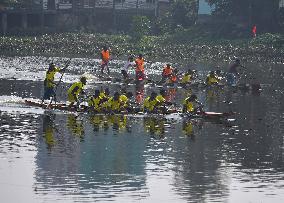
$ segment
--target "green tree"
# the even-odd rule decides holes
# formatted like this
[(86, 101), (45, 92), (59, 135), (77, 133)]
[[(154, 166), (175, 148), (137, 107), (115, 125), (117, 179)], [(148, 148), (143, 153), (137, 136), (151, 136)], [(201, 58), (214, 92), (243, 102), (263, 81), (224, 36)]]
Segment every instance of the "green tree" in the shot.
[(228, 17), (236, 17), (240, 19), (244, 22), (249, 26), (256, 24), (260, 30), (265, 31), (276, 31), (277, 27), (279, 8), (279, 0), (207, 0), (208, 3), (215, 8), (213, 14), (220, 17), (223, 17), (223, 19), (228, 19)]
[(0, 0), (0, 5), (5, 5), (6, 6), (11, 5), (19, 2), (17, 1), (19, 0)]
[(151, 23), (149, 19), (145, 16), (134, 16), (132, 20), (130, 33), (131, 33), (132, 38), (135, 40), (139, 40), (144, 36), (150, 33), (151, 27)]
[(189, 27), (195, 23), (197, 19), (198, 13), (198, 9), (199, 1), (197, 0), (173, 0), (171, 4), (171, 11), (170, 9), (172, 19), (173, 21), (176, 25), (180, 25), (184, 27)]
[(26, 8), (35, 6), (40, 4), (40, 1), (34, 0), (0, 0), (0, 5), (3, 5), (9, 7), (15, 7)]

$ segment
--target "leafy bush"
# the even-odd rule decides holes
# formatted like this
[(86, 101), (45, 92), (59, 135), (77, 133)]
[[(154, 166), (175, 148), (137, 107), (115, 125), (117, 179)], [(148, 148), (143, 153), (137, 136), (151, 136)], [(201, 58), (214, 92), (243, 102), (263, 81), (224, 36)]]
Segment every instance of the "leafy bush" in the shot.
[(133, 39), (134, 40), (138, 40), (142, 39), (142, 37), (149, 34), (151, 29), (151, 23), (149, 19), (145, 16), (134, 16), (132, 20), (131, 27), (131, 32), (130, 32)]
[(252, 45), (257, 44), (270, 45), (276, 46), (280, 47), (283, 46), (284, 42), (284, 37), (279, 34), (276, 34), (266, 33), (264, 34), (263, 34), (257, 37), (251, 41), (251, 43)]
[(189, 27), (195, 24), (197, 18), (198, 12), (198, 5), (196, 0), (174, 0), (171, 4), (171, 12), (172, 18), (176, 25), (179, 25), (183, 27)]

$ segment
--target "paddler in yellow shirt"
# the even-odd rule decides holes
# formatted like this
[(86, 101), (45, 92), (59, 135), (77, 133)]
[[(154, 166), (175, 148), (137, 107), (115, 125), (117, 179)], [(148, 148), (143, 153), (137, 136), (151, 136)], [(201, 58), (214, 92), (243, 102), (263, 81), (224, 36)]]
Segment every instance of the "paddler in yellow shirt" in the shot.
[(56, 73), (63, 73), (66, 68), (61, 69), (58, 67), (56, 67), (54, 63), (50, 63), (49, 66), (48, 71), (47, 69), (46, 76), (44, 82), (44, 94), (42, 99), (42, 103), (45, 101), (43, 100), (50, 99), (52, 96), (56, 104), (56, 94), (54, 89), (56, 85), (54, 78)]
[(156, 109), (158, 101), (156, 99), (157, 94), (156, 92), (152, 92), (150, 96), (149, 96), (144, 100), (143, 107), (143, 111), (146, 113), (156, 113), (156, 110), (158, 109)]
[(156, 106), (158, 112), (165, 114), (167, 111), (166, 105), (172, 104), (172, 103), (167, 101), (166, 98), (167, 94), (165, 90), (163, 89), (161, 89), (160, 92), (161, 93), (156, 96), (157, 103)]
[(219, 80), (215, 74), (215, 72), (214, 71), (210, 71), (210, 72), (206, 79), (206, 84), (210, 86), (213, 85), (217, 85), (219, 82)]
[(191, 96), (184, 99), (182, 112), (185, 113), (196, 113), (198, 110), (203, 111), (202, 109), (202, 105), (197, 100), (197, 96), (193, 94), (192, 96), (191, 94)]
[(111, 113), (120, 113), (121, 108), (121, 104), (120, 99), (119, 100), (120, 94), (117, 92), (115, 92), (113, 97), (110, 98), (107, 102), (107, 110)]
[(101, 112), (101, 105), (100, 105), (102, 101), (100, 95), (100, 91), (97, 89), (94, 94), (90, 99), (89, 97), (88, 104), (89, 110), (93, 112), (97, 113)]
[(193, 71), (190, 69), (188, 69), (188, 70), (183, 76), (181, 80), (181, 84), (184, 85), (190, 84), (192, 81), (193, 75)]
[(78, 97), (80, 94), (84, 94), (84, 93), (83, 89), (86, 84), (87, 80), (86, 77), (81, 77), (79, 82), (77, 82), (73, 83), (71, 87), (69, 88), (67, 92), (68, 92), (68, 100), (70, 103), (69, 108), (71, 108), (74, 104), (76, 101), (77, 105), (78, 106), (79, 106)]
[(110, 93), (109, 88), (105, 88), (105, 89), (104, 91), (101, 87), (100, 93), (100, 97), (102, 101), (103, 102), (108, 101), (108, 100), (110, 97)]
[(133, 96), (133, 93), (132, 92), (128, 92), (125, 94), (121, 94), (119, 98), (121, 105), (121, 110), (126, 110), (128, 112), (132, 112), (133, 108), (131, 107), (130, 100)]

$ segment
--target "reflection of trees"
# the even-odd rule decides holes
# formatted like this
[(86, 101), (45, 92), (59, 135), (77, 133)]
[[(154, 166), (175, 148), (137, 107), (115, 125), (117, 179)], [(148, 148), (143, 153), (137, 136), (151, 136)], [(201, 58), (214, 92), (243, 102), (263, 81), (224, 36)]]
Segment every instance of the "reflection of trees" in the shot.
[[(217, 135), (219, 126), (208, 124), (203, 127), (208, 129), (206, 129), (199, 133), (198, 139), (196, 139), (193, 143), (191, 139), (178, 139), (176, 143), (174, 143), (176, 152), (174, 155), (175, 174), (175, 188), (177, 193), (189, 198), (190, 201), (197, 202), (210, 202), (209, 199), (217, 200), (226, 199), (228, 192), (227, 178), (220, 175), (222, 155), (221, 157), (221, 146), (218, 137), (216, 140), (216, 133)], [(210, 125), (210, 128), (207, 126)]]
[[(115, 191), (119, 186), (126, 193), (135, 198), (140, 198), (147, 195), (142, 192), (146, 190), (145, 185), (145, 159), (143, 155), (147, 141), (142, 133), (138, 132), (134, 135), (124, 130), (118, 130), (110, 127), (106, 134), (103, 130), (105, 123), (109, 121), (114, 122), (107, 125), (112, 126), (115, 122), (115, 125), (119, 129), (125, 129), (125, 124), (126, 120), (125, 116), (115, 116), (108, 118), (110, 116), (89, 117), (89, 122), (85, 122), (86, 117), (82, 116), (80, 120), (72, 115), (59, 115), (65, 119), (56, 119), (55, 123), (59, 123), (62, 127), (60, 136), (56, 137), (56, 145), (49, 154), (47, 153), (44, 140), (39, 140), (39, 149), (36, 158), (37, 169), (36, 176), (38, 192), (43, 191), (57, 190), (61, 193), (67, 194), (71, 193), (81, 195), (87, 194), (90, 195), (89, 191), (96, 191), (91, 195), (102, 197), (108, 197), (110, 194), (114, 199), (117, 194), (108, 191)], [(80, 137), (76, 136), (69, 136), (75, 132), (85, 132), (84, 142), (80, 142)], [(96, 132), (97, 136), (93, 136), (93, 125), (92, 121), (99, 125), (100, 130)], [(81, 127), (84, 123), (84, 131), (76, 129)], [(67, 121), (67, 125), (63, 124)]]
[[(147, 143), (143, 136), (138, 133), (137, 131), (135, 135), (131, 134), (126, 130), (130, 124), (126, 116), (118, 115), (105, 115), (99, 118), (104, 121), (100, 122), (102, 127), (107, 121), (108, 126), (112, 126), (112, 131), (108, 131), (103, 137), (99, 136), (86, 136), (84, 144), (82, 142), (82, 147), (86, 153), (82, 155), (80, 164), (81, 170), (85, 172), (85, 178), (89, 180), (89, 182), (81, 183), (81, 187), (86, 188), (92, 187), (93, 188), (97, 188), (97, 191), (102, 189), (106, 186), (109, 188), (120, 186), (126, 190), (125, 193), (129, 188), (134, 194), (136, 190), (141, 190), (141, 188), (145, 187), (145, 161), (143, 157), (144, 150)], [(99, 131), (95, 133), (99, 135), (105, 132)], [(110, 135), (115, 135), (119, 135), (118, 137)], [(93, 184), (88, 183), (93, 181)]]
[(243, 95), (234, 98), (232, 108), (239, 111), (238, 124), (235, 128), (231, 129), (231, 133), (234, 139), (230, 140), (224, 140), (224, 145), (228, 146), (228, 150), (235, 153), (227, 153), (227, 160), (234, 163), (241, 163), (242, 167), (251, 169), (272, 168), (276, 170), (283, 169), (283, 138), (284, 126), (281, 125), (282, 121), (281, 114), (278, 113), (283, 111), (283, 106), (281, 103), (281, 97), (273, 97), (270, 92), (266, 95), (256, 95), (254, 94), (249, 96)]
[[(47, 138), (45, 134), (45, 139), (39, 139), (38, 151), (36, 157), (36, 169), (35, 176), (37, 183), (44, 191), (49, 190), (54, 187), (60, 188), (62, 186), (61, 190), (67, 182), (67, 177), (69, 177), (70, 173), (77, 174), (78, 172), (78, 165), (80, 154), (80, 148), (78, 144), (80, 141), (77, 136), (70, 136), (67, 129), (65, 127), (66, 119), (66, 115), (61, 115), (49, 114), (46, 111), (43, 117), (43, 131), (48, 133), (52, 132), (52, 136), (48, 135)], [(49, 151), (46, 151), (46, 143), (49, 147)]]

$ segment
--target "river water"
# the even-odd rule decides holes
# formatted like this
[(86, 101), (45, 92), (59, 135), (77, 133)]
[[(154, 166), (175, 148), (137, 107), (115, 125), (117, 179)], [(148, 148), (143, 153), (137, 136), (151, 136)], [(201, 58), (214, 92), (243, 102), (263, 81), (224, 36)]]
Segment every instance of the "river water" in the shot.
[[(230, 111), (236, 112), (231, 118), (217, 121), (197, 119), (193, 120), (184, 119), (178, 115), (149, 117), (137, 116), (109, 116), (80, 114), (51, 110), (46, 110), (25, 105), (24, 99), (40, 98), (42, 94), (44, 74), (48, 63), (52, 61), (62, 65), (66, 59), (62, 58), (27, 57), (1, 57), (0, 62), (0, 189), (1, 202), (126, 202), (284, 202), (284, 140), (283, 65), (261, 64), (247, 64), (240, 82), (253, 85), (248, 88), (239, 89), (226, 87), (214, 89), (197, 88), (190, 91), (196, 93), (207, 111), (225, 112)], [(83, 74), (88, 76), (87, 92), (91, 92), (96, 88), (110, 86), (111, 93), (122, 88), (135, 92), (137, 100), (143, 98), (155, 87), (148, 85), (138, 88), (132, 85), (126, 87), (98, 80), (93, 74), (93, 69), (99, 66), (99, 60), (74, 58), (64, 77), (57, 94), (60, 101), (66, 101), (66, 89)], [(180, 105), (185, 96), (189, 94), (189, 90), (171, 88), (167, 89), (168, 97)], [(146, 66), (150, 78), (156, 78), (162, 66), (160, 62)], [(194, 66), (203, 78), (214, 64), (203, 63)], [(119, 77), (119, 68), (124, 62), (118, 60), (111, 63), (111, 72), (114, 77)], [(261, 90), (253, 88), (255, 84), (260, 84)], [(229, 64), (216, 64), (222, 67)], [(180, 64), (181, 69), (186, 67)]]

